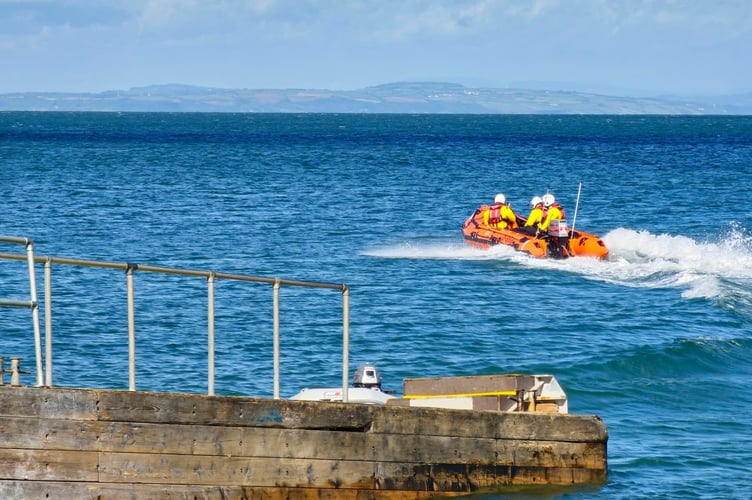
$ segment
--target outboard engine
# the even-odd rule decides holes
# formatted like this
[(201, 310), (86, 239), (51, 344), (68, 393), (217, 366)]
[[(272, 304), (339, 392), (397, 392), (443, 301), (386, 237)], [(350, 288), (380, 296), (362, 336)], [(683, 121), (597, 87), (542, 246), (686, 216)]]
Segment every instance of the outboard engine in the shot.
[(568, 231), (568, 227), (566, 219), (553, 219), (550, 223), (548, 230), (548, 234), (552, 236), (561, 237), (565, 237), (569, 236)]
[(380, 374), (375, 366), (370, 364), (364, 364), (359, 366), (358, 366), (354, 375), (353, 384), (354, 387), (376, 388), (381, 390), (382, 379)]
[(549, 257), (556, 259), (563, 259), (570, 256), (569, 237), (569, 228), (565, 219), (555, 219), (550, 222), (548, 230), (549, 242), (548, 240), (547, 248)]

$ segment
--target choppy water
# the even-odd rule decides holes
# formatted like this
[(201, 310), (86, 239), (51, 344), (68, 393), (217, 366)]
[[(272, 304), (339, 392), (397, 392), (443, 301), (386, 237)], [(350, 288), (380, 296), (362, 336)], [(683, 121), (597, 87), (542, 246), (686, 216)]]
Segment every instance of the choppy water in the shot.
[[(39, 255), (155, 265), (347, 284), (351, 287), (351, 363), (375, 362), (384, 374), (386, 388), (399, 391), (404, 377), (522, 372), (555, 374), (569, 396), (570, 412), (599, 414), (609, 426), (609, 482), (604, 487), (508, 495), (535, 498), (751, 498), (752, 444), (750, 377), (752, 373), (752, 218), (747, 203), (752, 197), (752, 117), (582, 116), (512, 116), (0, 113), (0, 234), (32, 238)], [(127, 388), (127, 327), (124, 274), (118, 271), (54, 267), (55, 385)], [(204, 280), (136, 274), (138, 389), (206, 392), (206, 284)], [(529, 198), (550, 189), (573, 215), (579, 182), (583, 184), (575, 225), (604, 238), (611, 252), (609, 260), (536, 261), (503, 248), (483, 251), (466, 247), (459, 231), (465, 217), (500, 190), (525, 215)], [(272, 395), (271, 287), (220, 282), (217, 286), (217, 394)], [(282, 392), (286, 398), (304, 386), (332, 386), (341, 383), (341, 298), (338, 291), (282, 288)], [(24, 366), (32, 370), (34, 356), (29, 311), (0, 308), (0, 356), (24, 356)], [(23, 298), (23, 263), (0, 261), (0, 297)]]

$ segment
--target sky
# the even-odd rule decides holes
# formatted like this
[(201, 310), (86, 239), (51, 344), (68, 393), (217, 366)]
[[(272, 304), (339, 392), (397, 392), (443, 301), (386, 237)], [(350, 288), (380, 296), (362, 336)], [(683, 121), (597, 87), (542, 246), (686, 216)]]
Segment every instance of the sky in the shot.
[(352, 90), (394, 82), (451, 82), (473, 87), (573, 90), (612, 95), (718, 95), (752, 92), (752, 0), (0, 0), (0, 93), (25, 92), (97, 92), (163, 84), (181, 84), (230, 89), (311, 89)]

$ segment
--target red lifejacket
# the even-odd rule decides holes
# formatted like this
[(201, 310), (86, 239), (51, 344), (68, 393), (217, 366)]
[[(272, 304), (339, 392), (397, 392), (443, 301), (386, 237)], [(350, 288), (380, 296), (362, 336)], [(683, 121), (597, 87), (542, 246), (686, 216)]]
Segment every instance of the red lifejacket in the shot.
[(489, 225), (497, 225), (501, 220), (501, 210), (502, 204), (496, 203), (489, 206), (489, 217), (488, 221)]
[(561, 219), (566, 219), (566, 217), (564, 209), (559, 203), (555, 203), (551, 205), (554, 206), (558, 208), (560, 210), (561, 214)]
[(559, 209), (561, 213), (561, 219), (566, 219), (565, 211), (564, 210), (562, 206), (557, 202), (554, 203), (548, 207), (543, 206), (542, 213), (542, 219), (540, 220), (544, 221), (547, 218), (548, 212), (551, 207), (555, 207)]

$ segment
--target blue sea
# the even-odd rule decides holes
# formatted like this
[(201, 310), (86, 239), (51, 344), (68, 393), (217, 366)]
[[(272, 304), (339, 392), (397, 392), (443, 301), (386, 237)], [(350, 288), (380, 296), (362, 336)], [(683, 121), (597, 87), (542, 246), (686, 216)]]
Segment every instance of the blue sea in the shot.
[[(514, 492), (492, 498), (724, 499), (752, 497), (752, 210), (752, 117), (278, 114), (64, 113), (0, 112), (0, 235), (32, 238), (37, 255), (347, 284), (350, 290), (350, 365), (372, 362), (382, 371), (385, 389), (401, 392), (403, 378), (508, 373), (554, 374), (568, 394), (570, 413), (599, 415), (609, 427), (608, 483), (600, 487)], [(128, 388), (126, 279), (123, 271), (53, 265), (54, 386)], [(205, 393), (207, 389), (207, 286), (205, 278), (135, 273), (137, 389)], [(610, 249), (609, 259), (535, 260), (506, 248), (476, 250), (464, 244), (460, 225), (477, 208), (502, 191), (518, 212), (527, 216), (529, 198), (551, 191), (579, 229), (600, 235)], [(262, 397), (273, 395), (272, 286), (219, 280), (216, 287), (216, 393)], [(290, 397), (302, 387), (330, 387), (342, 384), (342, 293), (336, 290), (283, 287), (280, 293), (281, 397)], [(0, 310), (0, 357), (22, 356), (23, 384), (34, 385), (34, 346), (30, 311), (5, 307)], [(0, 299), (28, 299), (24, 262), (0, 261)], [(37, 266), (37, 288), (43, 289), (43, 266)], [(3, 245), (0, 252), (23, 253), (23, 248)]]

